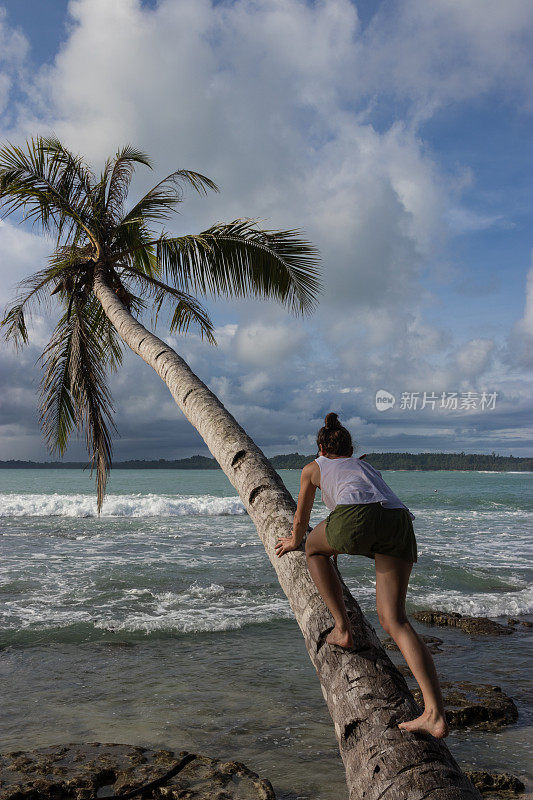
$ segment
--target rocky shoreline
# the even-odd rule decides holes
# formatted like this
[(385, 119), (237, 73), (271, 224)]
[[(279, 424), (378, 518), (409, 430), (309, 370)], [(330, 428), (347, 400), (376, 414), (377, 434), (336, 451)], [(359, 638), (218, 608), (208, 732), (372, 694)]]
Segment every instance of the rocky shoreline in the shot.
[(486, 617), (482, 617), (463, 615), (457, 612), (447, 612), (436, 610), (423, 610), (425, 611), (416, 612), (411, 615), (414, 619), (429, 625), (453, 627), (457, 628), (470, 635), (508, 635), (515, 632), (516, 626), (520, 625), (524, 627), (533, 627), (533, 623), (525, 620), (521, 621), (509, 617), (506, 626), (501, 624)]
[[(16, 751), (0, 755), (0, 800), (88, 800), (127, 795), (133, 792), (139, 797), (151, 797), (169, 800), (259, 800), (275, 800), (275, 794), (269, 781), (260, 777), (240, 762), (221, 760), (183, 751), (176, 753), (170, 750), (156, 750), (124, 744), (92, 742), (50, 746), (29, 751)], [(143, 786), (166, 776), (170, 772), (176, 772), (158, 786), (135, 792)]]

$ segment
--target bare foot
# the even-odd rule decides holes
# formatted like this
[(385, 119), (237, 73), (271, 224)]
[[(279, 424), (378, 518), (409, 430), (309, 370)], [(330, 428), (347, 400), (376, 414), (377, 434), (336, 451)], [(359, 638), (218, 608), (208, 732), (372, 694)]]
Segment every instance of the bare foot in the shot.
[(436, 738), (445, 738), (449, 732), (449, 728), (445, 718), (441, 713), (429, 711), (431, 712), (425, 712), (420, 716), (415, 719), (399, 723), (398, 727), (412, 732), (417, 731), (423, 731), (428, 732)]
[(353, 639), (350, 630), (346, 628), (340, 628), (336, 625), (334, 628), (326, 638), (326, 642), (332, 645), (336, 645), (341, 647), (348, 648), (353, 647)]

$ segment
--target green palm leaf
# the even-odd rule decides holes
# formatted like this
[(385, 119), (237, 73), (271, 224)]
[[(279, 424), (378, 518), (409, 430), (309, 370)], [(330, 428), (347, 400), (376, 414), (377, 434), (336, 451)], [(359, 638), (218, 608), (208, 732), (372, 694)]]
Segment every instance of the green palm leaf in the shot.
[(288, 306), (295, 313), (307, 313), (313, 309), (320, 286), (318, 266), (319, 258), (317, 250), (309, 243), (301, 239), (298, 230), (261, 230), (256, 228), (254, 219), (238, 219), (228, 223), (215, 225), (196, 236), (192, 235), (173, 238), (162, 236), (157, 243), (157, 255), (165, 278), (189, 291), (218, 296), (255, 296), (272, 298)]
[(112, 247), (115, 253), (114, 260), (117, 264), (127, 264), (151, 277), (157, 276), (160, 272), (160, 266), (155, 254), (155, 245), (152, 233), (140, 222), (131, 222), (130, 224), (118, 226), (113, 233)]
[(90, 173), (84, 171), (80, 160), (71, 155), (70, 161), (53, 149), (54, 140), (38, 138), (29, 141), (25, 151), (13, 145), (7, 145), (0, 150), (0, 199), (5, 209), (5, 216), (19, 210), (25, 211), (25, 219), (39, 223), (45, 232), (56, 231), (58, 245), (63, 237), (64, 244), (77, 244), (85, 236), (96, 242), (95, 232), (89, 227), (93, 220), (91, 212), (92, 200), (88, 192)]
[(207, 188), (219, 192), (218, 187), (213, 181), (197, 172), (186, 170), (177, 170), (169, 175), (153, 187), (122, 219), (120, 225), (128, 225), (133, 223), (159, 222), (166, 219), (170, 213), (183, 198), (183, 186), (188, 184), (200, 194), (207, 195)]
[(6, 341), (12, 341), (18, 350), (24, 344), (28, 344), (28, 336), (26, 324), (26, 311), (30, 316), (32, 312), (32, 306), (48, 304), (51, 285), (55, 285), (56, 273), (48, 269), (44, 269), (20, 281), (17, 287), (18, 295), (14, 301), (6, 306), (0, 326), (4, 328), (3, 334)]
[(131, 181), (136, 165), (141, 164), (151, 168), (151, 162), (146, 154), (129, 145), (118, 151), (114, 159), (110, 164), (110, 169), (109, 180), (107, 186), (107, 196), (105, 206), (107, 212), (113, 221), (117, 222), (123, 213), (124, 202), (126, 200)]
[(63, 455), (68, 443), (69, 436), (76, 423), (76, 414), (71, 391), (70, 372), (70, 361), (73, 332), (73, 318), (64, 313), (55, 328), (51, 339), (40, 357), (41, 364), (45, 370), (41, 382), (40, 424), (50, 452)]
[(45, 370), (41, 386), (41, 406), (40, 423), (50, 451), (63, 454), (70, 434), (75, 425), (80, 432), (85, 433), (86, 444), (91, 460), (91, 474), (96, 467), (97, 495), (97, 506), (100, 513), (104, 498), (107, 476), (111, 467), (112, 449), (110, 427), (117, 431), (112, 418), (113, 410), (110, 393), (106, 383), (105, 366), (110, 364), (116, 366), (121, 362), (122, 354), (114, 336), (103, 330), (111, 327), (95, 300), (82, 307), (74, 295), (74, 300), (55, 328), (52, 338), (40, 357)]
[(170, 323), (169, 332), (187, 333), (191, 322), (199, 328), (201, 339), (205, 337), (210, 343), (216, 345), (216, 340), (213, 333), (214, 329), (212, 322), (207, 312), (195, 298), (144, 273), (132, 267), (122, 267), (122, 274), (129, 276), (138, 282), (143, 293), (154, 299), (153, 308), (152, 324), (155, 329), (157, 325), (158, 317), (162, 304), (166, 302), (172, 305), (174, 300), (177, 300)]

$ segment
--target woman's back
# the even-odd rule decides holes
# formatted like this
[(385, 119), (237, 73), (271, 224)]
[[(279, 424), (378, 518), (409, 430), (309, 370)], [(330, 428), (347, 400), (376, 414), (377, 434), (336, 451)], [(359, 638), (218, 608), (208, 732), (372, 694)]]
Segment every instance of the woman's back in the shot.
[(406, 508), (409, 512), (411, 519), (416, 518), (382, 478), (381, 473), (365, 461), (354, 457), (330, 458), (321, 455), (315, 459), (320, 469), (320, 484), (322, 499), (327, 508), (331, 511), (339, 504), (363, 504), (379, 502), (386, 508)]

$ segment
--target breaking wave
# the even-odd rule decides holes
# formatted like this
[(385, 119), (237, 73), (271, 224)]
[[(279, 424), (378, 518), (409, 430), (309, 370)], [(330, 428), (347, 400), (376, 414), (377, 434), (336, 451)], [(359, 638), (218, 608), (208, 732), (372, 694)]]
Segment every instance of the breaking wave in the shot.
[[(192, 515), (215, 516), (246, 515), (246, 511), (239, 497), (220, 497), (208, 495), (194, 496), (182, 496), (138, 493), (140, 494), (108, 495), (104, 501), (101, 515), (113, 517), (156, 517), (165, 516), (176, 517)], [(97, 511), (95, 495), (83, 494), (55, 494), (0, 494), (0, 517), (33, 517), (37, 516), (88, 517), (97, 517)]]

